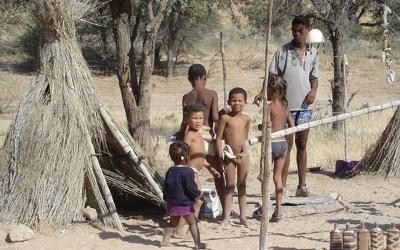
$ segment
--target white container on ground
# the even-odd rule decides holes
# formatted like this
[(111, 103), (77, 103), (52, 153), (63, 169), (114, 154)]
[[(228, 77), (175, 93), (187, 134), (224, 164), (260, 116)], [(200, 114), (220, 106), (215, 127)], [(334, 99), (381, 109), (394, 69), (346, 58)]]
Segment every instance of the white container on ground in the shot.
[(202, 191), (203, 192), (203, 196), (206, 202), (204, 203), (203, 204), (200, 210), (200, 216), (204, 218), (213, 219), (218, 217), (220, 213), (219, 208), (219, 198), (217, 193), (215, 189), (211, 188), (203, 188)]

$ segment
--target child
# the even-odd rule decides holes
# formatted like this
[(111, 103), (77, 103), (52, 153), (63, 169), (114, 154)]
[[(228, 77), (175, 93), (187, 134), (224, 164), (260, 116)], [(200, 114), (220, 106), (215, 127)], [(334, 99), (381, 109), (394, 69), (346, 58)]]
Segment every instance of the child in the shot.
[[(268, 101), (270, 101), (268, 112), (268, 118), (272, 124), (271, 128), (272, 132), (278, 131), (284, 129), (286, 124), (288, 124), (290, 128), (294, 126), (294, 122), (289, 112), (288, 104), (285, 98), (286, 94), (286, 90), (287, 82), (281, 77), (273, 75), (269, 76), (268, 85)], [(278, 222), (282, 215), (282, 208), (281, 208), (283, 192), (283, 176), (282, 174), (287, 152), (288, 146), (286, 139), (283, 137), (272, 139), (271, 146), (271, 150), (274, 169), (273, 178), (275, 186), (276, 207), (270, 220), (272, 222)]]
[[(220, 173), (218, 175), (210, 173), (214, 175), (214, 181), (217, 192), (221, 200), (222, 207), (223, 205), (223, 199), (225, 184), (222, 168), (218, 163), (215, 153), (215, 144), (214, 146), (215, 138), (214, 128), (219, 119), (218, 110), (218, 96), (216, 91), (206, 88), (206, 70), (202, 64), (194, 64), (189, 67), (188, 74), (188, 79), (191, 84), (193, 89), (184, 95), (182, 99), (182, 108), (189, 104), (196, 103), (203, 105), (203, 123), (199, 130), (201, 135), (204, 140), (204, 144), (207, 162)], [(183, 120), (180, 131), (178, 134), (177, 138), (181, 137), (182, 138), (187, 129), (187, 123)]]
[(166, 247), (171, 246), (169, 242), (174, 230), (178, 224), (180, 217), (183, 217), (189, 225), (189, 229), (193, 238), (195, 245), (195, 249), (205, 249), (205, 244), (200, 242), (200, 235), (196, 218), (194, 214), (194, 209), (193, 205), (195, 200), (201, 198), (201, 192), (195, 182), (195, 173), (192, 168), (187, 166), (189, 159), (189, 147), (184, 141), (176, 141), (169, 146), (169, 154), (175, 165), (169, 168), (166, 174), (163, 192), (163, 197), (166, 202), (166, 207), (167, 213), (170, 217), (170, 221), (164, 233), (163, 239), (161, 243), (161, 247)]
[[(185, 106), (183, 110), (184, 122), (188, 125), (188, 130), (184, 136), (184, 141), (188, 144), (189, 148), (189, 159), (188, 165), (193, 169), (196, 174), (195, 179), (196, 184), (200, 187), (198, 174), (205, 166), (209, 172), (218, 178), (220, 177), (219, 172), (214, 169), (206, 160), (206, 154), (205, 150), (204, 141), (200, 131), (203, 125), (203, 106), (197, 103), (192, 103)], [(181, 219), (176, 229), (174, 236), (178, 238), (184, 238), (185, 234), (183, 228), (185, 224), (185, 220)], [(203, 201), (201, 200), (196, 200), (194, 207), (196, 216), (197, 218)]]
[[(234, 88), (229, 93), (228, 103), (231, 107), (231, 111), (221, 116), (218, 127), (216, 142), (216, 148), (217, 154), (220, 160), (224, 165), (226, 181), (225, 196), (224, 204), (225, 202), (224, 218), (220, 226), (225, 226), (229, 224), (232, 207), (232, 202), (233, 192), (235, 188), (235, 176), (237, 171), (237, 183), (240, 214), (240, 224), (247, 226), (246, 213), (246, 181), (249, 169), (249, 159), (246, 145), (248, 137), (250, 122), (250, 117), (242, 113), (243, 108), (247, 100), (247, 94), (245, 90), (241, 88)], [(225, 143), (224, 151), (222, 148), (222, 139)], [(223, 150), (225, 155), (225, 160), (223, 155)]]

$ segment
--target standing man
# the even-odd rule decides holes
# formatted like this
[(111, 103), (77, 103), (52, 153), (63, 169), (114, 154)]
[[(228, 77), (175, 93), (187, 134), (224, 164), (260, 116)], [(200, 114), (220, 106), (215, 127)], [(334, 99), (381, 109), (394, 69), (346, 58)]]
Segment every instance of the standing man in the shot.
[[(295, 122), (296, 126), (310, 122), (312, 115), (312, 108), (310, 105), (314, 103), (316, 96), (318, 85), (318, 56), (316, 48), (308, 47), (305, 40), (309, 30), (309, 19), (300, 15), (292, 20), (292, 30), (293, 40), (279, 48), (276, 52), (269, 67), (269, 75), (275, 75), (283, 77), (287, 82), (287, 87), (286, 98), (288, 102), (288, 107)], [(306, 183), (307, 153), (306, 148), (309, 130), (305, 130), (286, 137), (288, 144), (288, 150), (282, 175), (284, 193), (287, 193), (286, 188), (286, 183), (290, 161), (290, 154), (294, 139), (297, 151), (296, 158), (297, 162), (299, 183), (296, 192), (296, 196), (306, 197), (310, 195), (310, 190)], [(254, 98), (254, 103), (259, 104), (263, 97), (264, 89)]]

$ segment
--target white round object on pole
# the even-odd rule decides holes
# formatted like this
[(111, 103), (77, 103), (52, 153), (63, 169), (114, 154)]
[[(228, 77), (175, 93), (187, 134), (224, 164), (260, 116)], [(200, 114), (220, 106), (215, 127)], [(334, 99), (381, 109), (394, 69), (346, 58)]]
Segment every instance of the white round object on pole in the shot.
[(306, 38), (306, 42), (309, 43), (323, 43), (324, 41), (324, 37), (322, 33), (319, 29), (313, 29), (309, 31)]

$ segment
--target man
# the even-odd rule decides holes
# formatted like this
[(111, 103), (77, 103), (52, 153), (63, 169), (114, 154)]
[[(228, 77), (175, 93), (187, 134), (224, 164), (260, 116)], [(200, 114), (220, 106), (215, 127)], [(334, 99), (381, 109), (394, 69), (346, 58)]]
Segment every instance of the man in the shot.
[[(288, 102), (288, 107), (295, 122), (296, 126), (307, 123), (311, 120), (312, 112), (312, 108), (310, 105), (314, 103), (316, 96), (318, 85), (318, 55), (316, 49), (308, 47), (305, 40), (309, 30), (309, 21), (306, 17), (295, 17), (292, 21), (292, 30), (293, 40), (279, 48), (275, 54), (269, 67), (269, 75), (277, 75), (283, 77), (287, 82), (287, 87), (286, 98)], [(309, 130), (305, 130), (286, 137), (288, 144), (288, 151), (282, 175), (284, 191), (286, 188), (286, 182), (290, 160), (290, 153), (294, 139), (297, 151), (297, 161), (299, 184), (296, 191), (296, 196), (309, 197), (310, 191), (306, 183), (307, 152), (306, 148)], [(257, 95), (253, 101), (257, 104), (262, 100), (264, 89)]]

